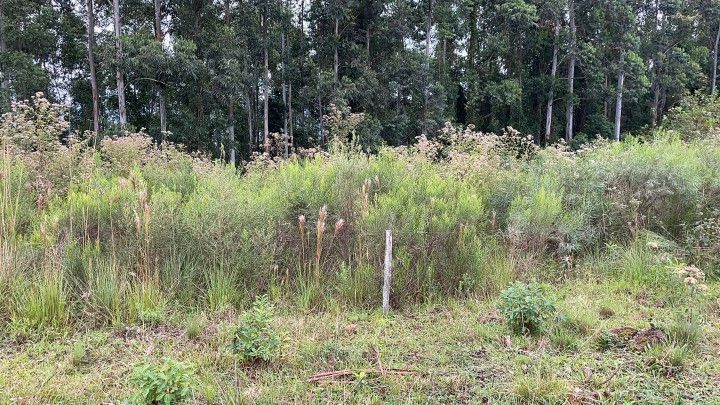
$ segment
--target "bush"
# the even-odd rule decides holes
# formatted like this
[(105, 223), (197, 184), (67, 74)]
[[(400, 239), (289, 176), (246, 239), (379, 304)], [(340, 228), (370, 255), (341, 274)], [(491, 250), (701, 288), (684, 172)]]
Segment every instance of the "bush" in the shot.
[(143, 363), (134, 369), (130, 378), (131, 383), (137, 386), (137, 392), (131, 399), (132, 403), (153, 405), (168, 404), (178, 404), (190, 398), (196, 383), (194, 375), (195, 369), (193, 364), (166, 359), (162, 364)]
[(271, 324), (274, 310), (273, 305), (269, 303), (267, 296), (263, 296), (256, 299), (251, 309), (243, 314), (238, 327), (235, 332), (232, 347), (233, 352), (237, 354), (241, 361), (268, 361), (275, 357), (280, 347), (280, 339), (278, 334), (273, 328)]
[(517, 334), (535, 334), (544, 332), (547, 320), (551, 318), (555, 312), (555, 308), (554, 299), (550, 295), (547, 287), (538, 283), (523, 284), (518, 282), (511, 285), (501, 293), (498, 309), (505, 318), (511, 330)]

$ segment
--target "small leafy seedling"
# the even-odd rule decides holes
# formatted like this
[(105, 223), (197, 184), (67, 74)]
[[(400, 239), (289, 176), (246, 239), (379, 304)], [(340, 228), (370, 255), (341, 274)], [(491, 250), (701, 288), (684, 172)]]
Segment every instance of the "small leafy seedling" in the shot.
[(554, 315), (556, 310), (554, 300), (547, 290), (547, 287), (538, 283), (523, 284), (518, 282), (511, 285), (501, 293), (498, 309), (506, 320), (511, 330), (517, 334), (537, 334), (544, 331), (546, 322)]
[(269, 361), (277, 354), (280, 344), (280, 339), (278, 334), (273, 328), (271, 324), (273, 316), (274, 308), (269, 302), (267, 296), (257, 297), (251, 309), (243, 314), (238, 327), (235, 332), (232, 347), (233, 352), (239, 356), (241, 361)]
[(192, 394), (195, 383), (195, 369), (193, 364), (166, 359), (163, 363), (159, 364), (144, 363), (136, 367), (129, 380), (137, 387), (137, 392), (131, 399), (131, 403), (137, 404), (162, 405), (178, 404), (189, 398)]

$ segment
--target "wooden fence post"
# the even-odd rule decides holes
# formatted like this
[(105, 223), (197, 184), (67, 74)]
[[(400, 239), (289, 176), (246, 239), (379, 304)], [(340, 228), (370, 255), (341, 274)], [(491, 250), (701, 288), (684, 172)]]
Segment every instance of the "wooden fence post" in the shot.
[(391, 230), (386, 230), (385, 237), (385, 252), (384, 267), (383, 290), (383, 309), (384, 315), (388, 313), (390, 309), (390, 288), (392, 269), (392, 234)]

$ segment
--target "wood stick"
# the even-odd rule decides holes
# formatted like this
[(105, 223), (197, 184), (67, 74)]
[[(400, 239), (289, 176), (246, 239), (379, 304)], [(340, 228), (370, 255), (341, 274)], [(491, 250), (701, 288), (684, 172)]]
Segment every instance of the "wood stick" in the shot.
[(390, 311), (390, 305), (389, 301), (390, 297), (390, 287), (392, 268), (392, 230), (386, 230), (386, 244), (384, 264), (384, 271), (383, 294), (383, 313), (386, 314)]

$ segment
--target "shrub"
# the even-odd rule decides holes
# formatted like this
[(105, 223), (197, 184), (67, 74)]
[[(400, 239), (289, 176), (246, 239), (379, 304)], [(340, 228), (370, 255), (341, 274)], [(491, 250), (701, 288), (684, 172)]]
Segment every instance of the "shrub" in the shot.
[(267, 296), (263, 296), (256, 299), (251, 309), (243, 314), (241, 318), (240, 323), (234, 334), (232, 349), (239, 357), (243, 361), (270, 361), (277, 353), (280, 346), (280, 339), (278, 334), (273, 328), (271, 324), (274, 310), (273, 305), (269, 303)]
[(555, 312), (555, 307), (554, 298), (548, 293), (548, 287), (537, 283), (524, 284), (518, 282), (511, 285), (501, 293), (498, 309), (505, 318), (510, 328), (514, 333), (521, 334), (536, 334), (544, 331), (547, 320), (551, 318)]
[(137, 388), (137, 392), (130, 400), (136, 404), (168, 404), (178, 404), (191, 397), (196, 382), (194, 377), (195, 369), (193, 364), (166, 359), (163, 363), (159, 364), (144, 363), (136, 367), (133, 371), (130, 380)]
[(374, 267), (367, 265), (363, 265), (355, 267), (342, 263), (338, 272), (335, 283), (339, 294), (347, 304), (363, 307), (366, 307), (374, 303), (378, 302), (379, 288), (380, 283), (378, 275)]

